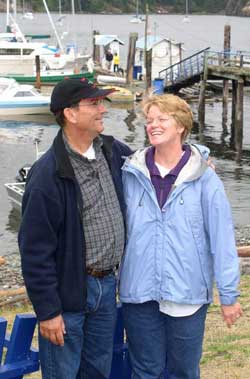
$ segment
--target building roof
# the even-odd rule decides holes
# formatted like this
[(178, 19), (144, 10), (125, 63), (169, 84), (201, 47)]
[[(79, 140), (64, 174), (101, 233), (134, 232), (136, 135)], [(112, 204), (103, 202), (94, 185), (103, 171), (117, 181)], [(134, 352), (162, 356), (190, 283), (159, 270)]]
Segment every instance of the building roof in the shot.
[[(148, 35), (147, 38), (147, 51), (151, 49), (156, 45), (163, 41), (170, 41), (170, 39), (158, 36)], [(144, 51), (145, 41), (145, 37), (142, 37), (138, 39), (136, 43), (136, 48), (139, 49), (143, 49)], [(172, 44), (176, 45), (179, 44), (178, 42), (171, 40)]]
[(115, 41), (117, 41), (120, 45), (124, 45), (124, 42), (119, 39), (117, 35), (95, 35), (95, 44), (98, 45), (102, 46), (106, 46)]

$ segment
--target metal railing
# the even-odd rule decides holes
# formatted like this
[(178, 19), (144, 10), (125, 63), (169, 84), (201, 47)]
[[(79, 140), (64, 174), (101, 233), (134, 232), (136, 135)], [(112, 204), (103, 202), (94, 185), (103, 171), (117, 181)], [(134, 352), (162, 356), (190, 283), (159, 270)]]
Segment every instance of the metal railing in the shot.
[(202, 73), (204, 68), (204, 59), (205, 53), (211, 48), (207, 48), (202, 50), (167, 68), (159, 72), (159, 77), (164, 80), (164, 86), (167, 86), (182, 82), (183, 81), (193, 77)]
[(250, 52), (242, 51), (238, 51), (234, 52), (230, 51), (224, 51), (220, 52), (214, 51), (209, 51), (205, 53), (206, 55), (207, 63), (208, 65), (219, 66), (239, 67), (250, 68)]

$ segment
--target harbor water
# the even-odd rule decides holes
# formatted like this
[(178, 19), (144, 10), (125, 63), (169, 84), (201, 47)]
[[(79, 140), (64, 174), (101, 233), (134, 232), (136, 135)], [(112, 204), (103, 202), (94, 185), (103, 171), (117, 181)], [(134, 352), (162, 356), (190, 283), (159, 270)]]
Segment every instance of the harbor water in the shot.
[[(49, 147), (58, 130), (52, 117), (41, 116), (16, 118), (0, 119), (0, 240), (1, 246), (0, 255), (8, 257), (9, 264), (18, 265), (17, 231), (20, 223), (20, 215), (10, 206), (4, 184), (13, 181), (19, 168), (27, 163), (32, 163), (35, 158), (35, 141), (39, 140), (39, 148), (42, 152)], [(233, 218), (238, 236), (250, 238), (241, 234), (245, 227), (250, 225), (250, 94), (246, 93), (244, 101), (244, 133), (242, 162), (238, 165), (235, 161), (235, 154), (230, 147), (230, 135), (224, 132), (222, 128), (222, 111), (221, 102), (214, 102), (206, 106), (206, 124), (203, 135), (200, 134), (196, 124), (190, 137), (190, 142), (204, 144), (210, 148), (212, 157), (218, 174), (223, 181), (232, 206)], [(232, 29), (232, 45), (235, 50), (250, 50), (249, 41), (249, 19), (244, 18), (217, 16), (191, 16), (191, 22), (187, 24), (182, 23), (182, 15), (152, 15), (149, 19), (153, 33), (172, 38), (180, 42), (184, 42), (185, 55), (189, 55), (199, 50), (210, 46), (215, 50), (221, 50), (223, 43), (223, 30), (225, 22), (230, 22)], [(129, 31), (136, 31), (143, 37), (144, 25), (129, 24), (130, 15), (76, 15), (77, 21), (72, 23), (72, 15), (66, 15), (65, 31), (70, 30), (69, 34), (65, 35), (65, 43), (75, 38), (81, 47), (82, 45), (86, 53), (91, 51), (92, 36), (90, 31), (97, 30), (104, 34), (117, 34), (125, 43), (124, 49), (121, 47), (121, 61), (125, 68)], [(143, 118), (140, 114), (140, 104), (126, 106), (107, 104), (108, 112), (105, 116), (105, 133), (110, 134), (127, 143), (134, 149), (142, 147), (147, 144)], [(43, 14), (36, 14), (34, 21), (20, 20), (20, 27), (26, 33), (39, 33), (48, 32), (50, 28), (47, 16)], [(0, 32), (4, 32), (5, 15), (0, 14)], [(193, 103), (192, 107), (196, 118), (197, 112), (197, 104)], [(230, 119), (227, 127), (230, 132)]]

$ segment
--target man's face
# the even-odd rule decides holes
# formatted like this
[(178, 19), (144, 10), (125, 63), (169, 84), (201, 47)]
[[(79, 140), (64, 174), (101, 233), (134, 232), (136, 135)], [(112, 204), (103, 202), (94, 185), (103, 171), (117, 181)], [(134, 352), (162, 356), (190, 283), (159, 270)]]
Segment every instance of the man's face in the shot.
[(80, 133), (83, 133), (89, 135), (89, 137), (94, 138), (99, 134), (103, 132), (104, 128), (103, 123), (103, 114), (107, 112), (106, 108), (103, 104), (103, 100), (96, 100), (82, 99), (77, 106), (72, 108), (73, 115), (74, 125)]

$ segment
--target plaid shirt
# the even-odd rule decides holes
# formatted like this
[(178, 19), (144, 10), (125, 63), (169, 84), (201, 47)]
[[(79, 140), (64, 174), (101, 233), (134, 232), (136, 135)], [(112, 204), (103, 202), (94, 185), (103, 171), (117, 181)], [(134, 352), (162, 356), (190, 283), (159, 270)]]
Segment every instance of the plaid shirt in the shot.
[(107, 270), (116, 266), (120, 261), (124, 247), (124, 225), (122, 215), (114, 185), (107, 162), (102, 152), (101, 147), (102, 142), (100, 137), (96, 138), (93, 144), (96, 156), (96, 159), (90, 160), (73, 150), (67, 141), (64, 134), (64, 142), (77, 180), (81, 190), (83, 201), (83, 225), (86, 244), (86, 266), (93, 268), (98, 271)]

